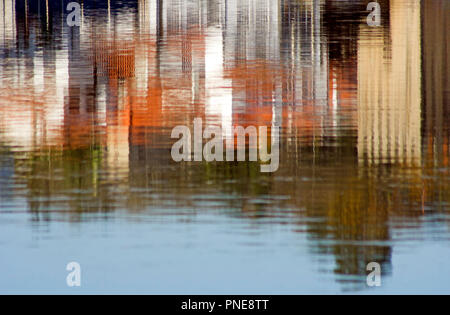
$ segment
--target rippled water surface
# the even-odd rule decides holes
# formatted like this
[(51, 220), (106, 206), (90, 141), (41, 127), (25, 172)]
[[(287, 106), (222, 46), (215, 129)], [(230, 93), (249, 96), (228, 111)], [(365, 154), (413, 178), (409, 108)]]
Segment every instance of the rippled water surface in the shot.
[[(381, 0), (381, 27), (367, 26), (367, 1), (307, 0), (188, 0), (82, 1), (81, 26), (68, 27), (66, 1), (1, 0), (0, 5), (0, 293), (145, 293), (223, 294), (330, 293), (450, 293), (449, 66), (449, 0)], [(272, 135), (273, 126), (280, 125), (280, 166), (275, 173), (261, 173), (260, 162), (173, 162), (171, 130), (179, 124), (193, 128), (194, 118), (202, 118), (204, 126), (267, 126)], [(82, 287), (73, 289), (66, 285), (66, 264), (79, 261), (82, 269)], [(368, 287), (366, 265), (372, 261), (381, 264), (382, 287)]]

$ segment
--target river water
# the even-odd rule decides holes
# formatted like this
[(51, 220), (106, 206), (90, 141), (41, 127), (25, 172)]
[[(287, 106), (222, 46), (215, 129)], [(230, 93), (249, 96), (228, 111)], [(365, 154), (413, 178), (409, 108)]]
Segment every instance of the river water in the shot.
[[(79, 26), (68, 26), (68, 1), (1, 0), (0, 5), (0, 293), (136, 293), (199, 294), (396, 293), (450, 293), (450, 192), (449, 11), (449, 0), (382, 0), (379, 26), (368, 26), (367, 1), (307, 0), (190, 0), (82, 1)], [(172, 129), (180, 124), (192, 129), (194, 118), (201, 118), (205, 127), (266, 126), (273, 138), (275, 126), (279, 126), (279, 168), (275, 173), (260, 172), (261, 161), (226, 162), (174, 162), (171, 156)], [(78, 262), (81, 267), (81, 288), (66, 285), (68, 262)], [(369, 262), (381, 265), (381, 287), (370, 287), (367, 282)]]

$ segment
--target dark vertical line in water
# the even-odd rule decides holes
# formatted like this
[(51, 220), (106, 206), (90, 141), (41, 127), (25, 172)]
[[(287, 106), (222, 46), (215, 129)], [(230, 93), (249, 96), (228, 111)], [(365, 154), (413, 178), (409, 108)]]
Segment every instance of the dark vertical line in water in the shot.
[(42, 22), (41, 21), (41, 0), (38, 0), (38, 23), (40, 26)]
[[(2, 5), (3, 10), (2, 14), (3, 20), (4, 22), (6, 18), (5, 13), (5, 0), (1, 0), (3, 1), (3, 7)], [(6, 23), (3, 23), (3, 34), (7, 33), (6, 32), (6, 31), (5, 27)]]

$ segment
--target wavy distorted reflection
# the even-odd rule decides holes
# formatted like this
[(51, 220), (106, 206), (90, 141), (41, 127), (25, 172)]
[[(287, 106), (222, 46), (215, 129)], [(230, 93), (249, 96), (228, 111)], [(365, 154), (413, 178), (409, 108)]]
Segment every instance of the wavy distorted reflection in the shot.
[[(2, 203), (21, 195), (34, 221), (68, 220), (72, 222), (89, 221), (91, 213), (112, 213), (125, 210), (129, 215), (165, 216), (190, 215), (207, 212), (253, 221), (257, 224), (286, 224), (293, 231), (307, 236), (311, 257), (330, 257), (335, 262), (318, 267), (334, 273), (345, 288), (364, 289), (365, 266), (372, 261), (378, 261), (391, 273), (393, 244), (422, 232), (425, 218), (433, 216), (433, 224), (450, 225), (449, 145), (448, 66), (447, 32), (449, 3), (445, 1), (382, 0), (384, 24), (378, 29), (364, 24), (366, 1), (223, 0), (205, 1), (158, 0), (83, 2), (82, 27), (72, 28), (66, 26), (60, 3), (0, 0), (0, 161)], [(281, 126), (280, 170), (273, 174), (260, 174), (258, 162), (174, 163), (170, 156), (172, 128), (178, 125), (193, 127), (193, 119), (202, 118), (206, 125), (217, 125), (228, 131), (233, 126)], [(449, 241), (448, 231), (431, 236)], [(0, 204), (0, 214), (12, 210)]]

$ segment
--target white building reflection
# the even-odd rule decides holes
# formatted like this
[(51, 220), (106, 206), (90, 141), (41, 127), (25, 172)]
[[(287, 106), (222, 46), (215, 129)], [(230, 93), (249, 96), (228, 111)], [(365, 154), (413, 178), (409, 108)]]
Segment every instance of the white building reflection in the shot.
[(17, 31), (16, 25), (15, 4), (15, 0), (2, 0), (0, 3), (0, 47), (6, 47), (15, 42), (16, 36), (16, 29)]

